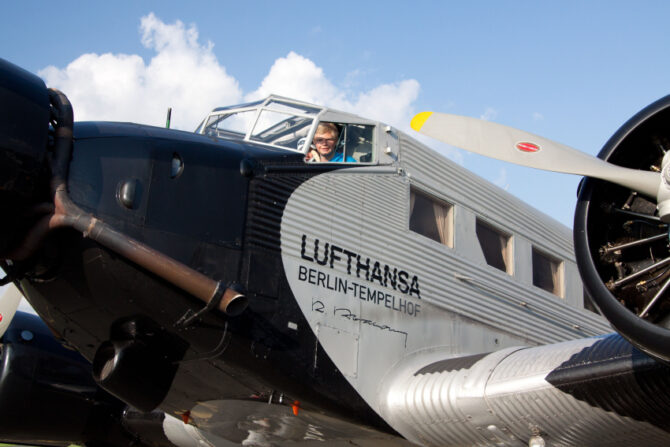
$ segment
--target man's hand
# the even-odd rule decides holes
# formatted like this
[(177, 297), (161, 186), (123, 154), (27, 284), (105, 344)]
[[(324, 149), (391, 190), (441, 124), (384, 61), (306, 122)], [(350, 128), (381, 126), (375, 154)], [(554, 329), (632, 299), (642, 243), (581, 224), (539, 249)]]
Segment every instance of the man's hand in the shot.
[(308, 162), (321, 162), (321, 158), (319, 154), (315, 149), (311, 149), (306, 155), (305, 157), (305, 161)]

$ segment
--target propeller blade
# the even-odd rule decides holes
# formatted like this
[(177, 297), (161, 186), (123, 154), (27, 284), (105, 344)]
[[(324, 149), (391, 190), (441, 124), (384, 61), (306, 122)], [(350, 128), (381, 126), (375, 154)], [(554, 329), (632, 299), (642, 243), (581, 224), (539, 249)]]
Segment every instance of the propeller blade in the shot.
[(620, 167), (567, 146), (530, 133), (496, 123), (468, 117), (432, 112), (421, 112), (412, 119), (411, 127), (418, 132), (459, 148), (492, 158), (538, 169), (591, 177), (609, 181), (631, 189), (652, 198), (656, 199), (661, 181), (661, 174), (652, 172)]
[(0, 338), (2, 337), (10, 324), (22, 298), (22, 294), (13, 284), (9, 284), (3, 295), (0, 299)]

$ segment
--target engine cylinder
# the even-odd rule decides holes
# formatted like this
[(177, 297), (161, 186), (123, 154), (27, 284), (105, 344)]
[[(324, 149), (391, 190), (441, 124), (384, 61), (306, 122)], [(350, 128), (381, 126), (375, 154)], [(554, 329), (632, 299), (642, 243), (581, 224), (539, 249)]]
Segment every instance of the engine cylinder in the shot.
[[(580, 186), (574, 224), (574, 242), (579, 269), (586, 289), (603, 314), (618, 331), (635, 346), (655, 358), (670, 363), (670, 258), (668, 228), (657, 216), (655, 198), (645, 197), (626, 188), (596, 179), (586, 178)], [(662, 158), (670, 148), (670, 96), (666, 96), (645, 108), (625, 123), (607, 142), (598, 156), (616, 165), (643, 170), (660, 171)]]

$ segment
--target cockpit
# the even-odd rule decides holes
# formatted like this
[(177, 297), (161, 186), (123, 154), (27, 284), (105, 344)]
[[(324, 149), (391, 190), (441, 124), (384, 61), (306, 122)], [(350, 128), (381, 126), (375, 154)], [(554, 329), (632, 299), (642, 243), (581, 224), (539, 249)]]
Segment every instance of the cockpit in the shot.
[(376, 163), (375, 144), (378, 139), (377, 133), (378, 123), (354, 115), (307, 103), (277, 96), (272, 96), (260, 101), (228, 107), (215, 108), (198, 127), (195, 132), (219, 138), (239, 140), (302, 153), (306, 155), (305, 161), (330, 161), (322, 157), (310, 157), (308, 153), (316, 151), (315, 135), (320, 124), (328, 123), (335, 126), (334, 151), (336, 157), (329, 157), (333, 162), (350, 163)]

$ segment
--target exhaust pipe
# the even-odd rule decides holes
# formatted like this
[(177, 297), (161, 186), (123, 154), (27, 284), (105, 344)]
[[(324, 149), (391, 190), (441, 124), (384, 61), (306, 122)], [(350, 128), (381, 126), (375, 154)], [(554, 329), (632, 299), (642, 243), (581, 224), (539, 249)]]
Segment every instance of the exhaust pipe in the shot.
[(98, 347), (92, 363), (93, 377), (97, 384), (110, 393), (132, 406), (144, 412), (152, 411), (162, 402), (169, 390), (178, 368), (178, 363), (183, 357), (187, 347), (180, 339), (161, 328), (156, 322), (144, 316), (136, 316), (131, 318), (117, 321), (111, 328), (109, 340), (104, 342)]
[[(72, 154), (74, 117), (71, 104), (63, 93), (54, 89), (47, 89), (40, 78), (0, 58), (0, 110), (13, 116), (0, 115), (0, 208), (9, 218), (0, 220), (0, 260), (24, 261), (35, 253), (51, 230), (66, 227), (73, 228), (111, 250), (148, 270), (204, 302), (207, 310), (217, 307), (231, 317), (239, 314), (246, 308), (247, 298), (237, 289), (228, 290), (223, 282), (215, 280), (115, 230), (108, 225), (80, 209), (68, 196), (67, 185), (69, 165)], [(46, 156), (50, 118), (53, 126), (53, 153), (49, 163)], [(42, 189), (37, 187), (50, 176), (45, 175), (47, 162), (51, 170), (50, 183), (46, 188), (41, 204), (37, 199)], [(29, 180), (25, 185), (17, 189), (16, 184), (26, 176)], [(16, 112), (26, 114), (17, 120)]]
[(169, 390), (176, 371), (177, 365), (140, 340), (124, 340), (122, 341), (107, 341), (101, 344), (95, 355), (93, 362), (93, 376), (98, 385), (121, 400), (144, 412), (152, 411), (161, 403)]

